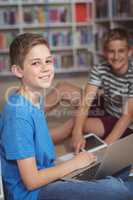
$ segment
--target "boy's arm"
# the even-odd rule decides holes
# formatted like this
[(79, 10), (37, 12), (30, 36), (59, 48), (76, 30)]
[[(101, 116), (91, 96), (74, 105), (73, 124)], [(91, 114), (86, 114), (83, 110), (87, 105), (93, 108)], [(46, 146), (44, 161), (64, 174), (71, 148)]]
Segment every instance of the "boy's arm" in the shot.
[(98, 88), (97, 86), (89, 84), (87, 84), (85, 90), (85, 91), (82, 96), (81, 104), (77, 112), (76, 118), (75, 121), (75, 125), (73, 129), (72, 135), (72, 139), (74, 150), (75, 148), (76, 153), (78, 153), (82, 146), (83, 148), (85, 144), (85, 141), (83, 137), (83, 129), (84, 123), (89, 111), (93, 101), (96, 95)]
[(105, 142), (107, 142), (109, 144), (120, 138), (128, 127), (133, 120), (133, 98), (129, 98), (125, 106), (124, 107), (123, 115), (120, 117), (118, 121), (109, 135), (105, 140)]
[(38, 188), (56, 180), (61, 178), (67, 174), (68, 174), (76, 170), (87, 166), (93, 162), (96, 161), (96, 156), (91, 153), (87, 152), (80, 152), (79, 154), (74, 157), (70, 160), (63, 162), (62, 163), (55, 166), (38, 170), (37, 168), (36, 161), (35, 157), (30, 157), (18, 160), (17, 161), (18, 166), (21, 177), (24, 184), (28, 190), (32, 190)]

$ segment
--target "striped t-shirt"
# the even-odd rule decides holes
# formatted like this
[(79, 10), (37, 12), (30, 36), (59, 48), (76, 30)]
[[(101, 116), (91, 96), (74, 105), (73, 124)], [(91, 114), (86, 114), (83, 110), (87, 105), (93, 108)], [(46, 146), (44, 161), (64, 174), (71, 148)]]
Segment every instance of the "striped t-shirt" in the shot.
[[(92, 67), (90, 72), (89, 74), (89, 78), (88, 83), (91, 84), (95, 85), (102, 88), (104, 92), (104, 107), (106, 112), (112, 116), (114, 116), (118, 118), (122, 115), (123, 111), (123, 109), (122, 109), (126, 102), (128, 97), (133, 97), (133, 65), (130, 61), (129, 64), (128, 70), (124, 75), (120, 76), (114, 74), (109, 64), (104, 64)], [(133, 129), (133, 122), (130, 126), (131, 129)]]

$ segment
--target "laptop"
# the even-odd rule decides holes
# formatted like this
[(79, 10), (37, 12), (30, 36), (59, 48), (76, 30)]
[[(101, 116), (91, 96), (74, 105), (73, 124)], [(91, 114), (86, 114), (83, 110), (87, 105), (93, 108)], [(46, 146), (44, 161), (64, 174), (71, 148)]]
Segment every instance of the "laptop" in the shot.
[(86, 167), (75, 171), (67, 175), (62, 178), (64, 180), (75, 180), (73, 179), (80, 180), (87, 180), (103, 178), (106, 176), (112, 175), (124, 168), (133, 163), (133, 134), (118, 140), (112, 144), (109, 145), (95, 152), (98, 158), (96, 162)]

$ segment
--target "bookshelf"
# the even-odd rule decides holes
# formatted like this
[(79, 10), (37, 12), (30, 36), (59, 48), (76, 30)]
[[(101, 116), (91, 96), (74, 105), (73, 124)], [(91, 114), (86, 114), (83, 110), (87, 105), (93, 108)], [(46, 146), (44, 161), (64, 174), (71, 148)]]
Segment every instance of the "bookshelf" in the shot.
[(0, 76), (11, 76), (11, 74), (8, 70), (9, 63), (8, 60), (8, 48), (13, 38), (18, 34), (25, 32), (36, 32), (42, 34), (49, 42), (51, 49), (51, 51), (54, 56), (55, 68), (55, 72), (59, 74), (64, 73), (88, 72), (89, 68), (93, 65), (103, 61), (101, 41), (104, 33), (107, 29), (119, 26), (125, 27), (129, 29), (131, 37), (130, 40), (131, 45), (133, 46), (133, 30), (132, 26), (133, 20), (133, 1), (129, 0), (125, 1), (126, 0), (0, 0)]
[(56, 73), (86, 72), (88, 71), (89, 67), (93, 62), (93, 53), (92, 55), (93, 39), (92, 8), (93, 0), (37, 0), (39, 1), (31, 0), (0, 0), (0, 76), (11, 75), (8, 69), (9, 64), (8, 57), (8, 48), (13, 38), (17, 35), (24, 32), (36, 32), (42, 34), (49, 42), (51, 49), (51, 51), (54, 56), (55, 69)]

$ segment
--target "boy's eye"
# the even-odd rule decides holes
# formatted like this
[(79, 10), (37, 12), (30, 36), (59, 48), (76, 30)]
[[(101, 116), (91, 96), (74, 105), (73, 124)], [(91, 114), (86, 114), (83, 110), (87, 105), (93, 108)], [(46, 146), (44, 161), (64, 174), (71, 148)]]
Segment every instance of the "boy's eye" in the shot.
[(35, 66), (36, 65), (40, 65), (40, 62), (38, 61), (36, 61), (31, 64)]
[(125, 49), (121, 49), (120, 51), (119, 49), (119, 53), (124, 53), (125, 51)]
[(53, 62), (52, 58), (51, 60), (46, 60), (46, 64), (52, 64)]
[(53, 63), (53, 59), (49, 59), (45, 60), (45, 62), (38, 60), (36, 60), (31, 63), (33, 67), (34, 66), (39, 66), (37, 67), (42, 66), (49, 65)]

